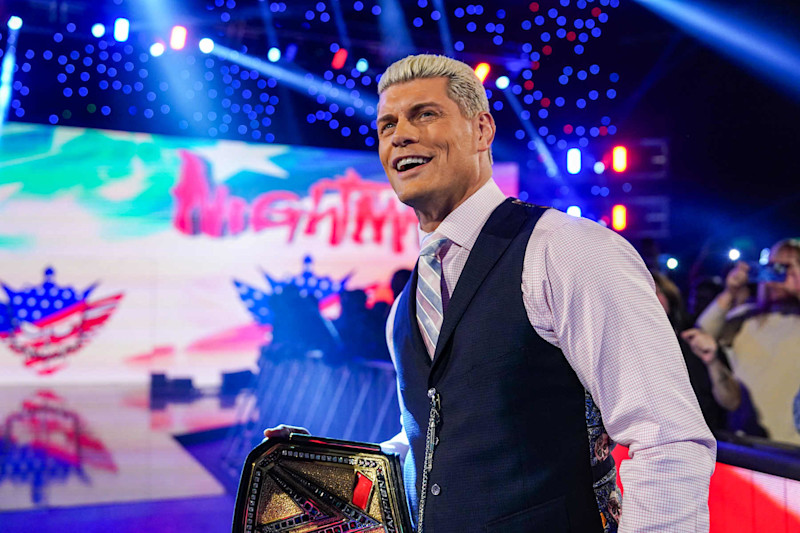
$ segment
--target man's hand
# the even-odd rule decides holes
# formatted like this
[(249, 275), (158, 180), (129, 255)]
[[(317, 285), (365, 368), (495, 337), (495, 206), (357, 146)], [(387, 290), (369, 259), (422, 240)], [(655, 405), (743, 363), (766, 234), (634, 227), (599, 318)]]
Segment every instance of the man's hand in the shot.
[(281, 425), (271, 428), (264, 430), (264, 434), (265, 438), (288, 438), (291, 433), (299, 433), (303, 434), (310, 435), (310, 433), (307, 429), (302, 427), (298, 427), (281, 424)]
[(735, 264), (733, 269), (726, 275), (724, 292), (730, 295), (731, 303), (731, 307), (744, 303), (750, 295), (748, 285), (751, 267), (745, 261), (740, 261)]
[(716, 302), (723, 310), (727, 311), (738, 305), (742, 304), (750, 296), (749, 292), (748, 283), (750, 266), (745, 262), (739, 260), (727, 275), (725, 281), (725, 286), (722, 292), (717, 297)]
[(731, 371), (717, 356), (718, 344), (710, 334), (700, 329), (693, 328), (683, 331), (680, 335), (688, 344), (693, 353), (704, 362), (708, 371), (712, 387), (712, 394), (715, 400), (720, 406), (729, 411), (735, 411), (741, 404), (741, 387)]
[(725, 289), (732, 293), (735, 293), (747, 284), (749, 275), (750, 267), (745, 261), (738, 261), (725, 278)]
[(709, 334), (697, 328), (692, 328), (684, 331), (679, 335), (687, 342), (693, 353), (707, 365), (711, 364), (715, 360), (718, 346), (714, 338)]

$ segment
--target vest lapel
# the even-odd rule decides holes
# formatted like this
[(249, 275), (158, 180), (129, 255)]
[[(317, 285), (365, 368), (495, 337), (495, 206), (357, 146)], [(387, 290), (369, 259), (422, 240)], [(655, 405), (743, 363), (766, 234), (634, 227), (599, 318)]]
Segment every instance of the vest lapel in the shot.
[(468, 258), (445, 313), (433, 361), (431, 377), (442, 364), (444, 349), (465, 311), (484, 279), (508, 247), (527, 218), (527, 208), (513, 204), (513, 200), (508, 198), (493, 212), (484, 226)]
[(415, 356), (422, 355), (427, 366), (431, 367), (431, 360), (426, 347), (423, 341), (416, 315), (416, 297), (418, 278), (417, 264), (415, 265), (411, 277), (404, 290), (404, 297), (401, 301), (401, 305), (406, 305), (406, 309), (399, 307), (397, 311), (406, 315), (409, 326), (411, 341), (415, 348), (413, 351)]

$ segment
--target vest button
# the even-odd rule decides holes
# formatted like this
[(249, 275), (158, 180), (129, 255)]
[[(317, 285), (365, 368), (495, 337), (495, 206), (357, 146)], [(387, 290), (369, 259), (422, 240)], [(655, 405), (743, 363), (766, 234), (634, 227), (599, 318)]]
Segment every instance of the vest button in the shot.
[(437, 484), (433, 484), (431, 487), (431, 491), (432, 495), (436, 496), (440, 494), (441, 490), (440, 486)]

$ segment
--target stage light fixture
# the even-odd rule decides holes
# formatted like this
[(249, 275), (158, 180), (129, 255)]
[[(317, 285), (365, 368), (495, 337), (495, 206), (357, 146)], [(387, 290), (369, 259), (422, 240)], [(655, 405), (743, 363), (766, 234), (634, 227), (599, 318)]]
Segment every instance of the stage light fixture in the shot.
[(114, 23), (114, 37), (116, 41), (120, 42), (124, 42), (128, 40), (129, 36), (130, 27), (130, 23), (128, 19), (122, 18), (117, 18)]
[(8, 21), (7, 25), (10, 30), (15, 31), (21, 29), (23, 23), (22, 19), (18, 16), (11, 16)]
[(488, 63), (479, 63), (475, 68), (475, 73), (482, 83), (484, 83), (490, 71), (490, 67)]
[(510, 84), (510, 79), (506, 76), (501, 76), (499, 77), (498, 77), (495, 83), (496, 83), (496, 87), (501, 90), (507, 89)]
[(769, 262), (770, 249), (768, 248), (763, 248), (760, 253), (759, 258), (759, 264), (763, 265), (767, 265)]
[(738, 249), (734, 248), (733, 248), (728, 251), (728, 256), (731, 261), (738, 261), (741, 257), (741, 253)]
[(199, 41), (198, 46), (201, 52), (208, 54), (212, 52), (215, 48), (215, 44), (213, 40), (209, 38), (204, 38)]
[(567, 151), (567, 169), (568, 173), (575, 175), (581, 171), (582, 166), (581, 157), (581, 153), (580, 149), (576, 148), (572, 148)]
[(368, 62), (366, 59), (362, 58), (358, 60), (356, 64), (356, 68), (359, 72), (363, 73), (367, 71), (369, 66)]
[(678, 264), (679, 264), (677, 259), (673, 257), (671, 257), (667, 259), (666, 264), (667, 268), (671, 270), (675, 270), (678, 266)]
[(613, 205), (612, 212), (612, 226), (614, 230), (619, 231), (626, 229), (627, 225), (627, 211), (626, 206), (621, 204)]
[(177, 25), (172, 28), (170, 39), (170, 47), (175, 50), (179, 50), (183, 49), (186, 43), (187, 34), (187, 30), (184, 26)]
[(165, 51), (165, 46), (164, 44), (160, 42), (155, 42), (157, 43), (153, 43), (150, 47), (150, 54), (154, 57), (158, 57), (162, 55)]
[(605, 171), (606, 167), (604, 163), (602, 161), (598, 161), (594, 163), (593, 169), (596, 174), (601, 174)]
[(347, 50), (343, 48), (339, 48), (335, 53), (331, 65), (334, 70), (338, 70), (344, 67), (348, 54)]
[(612, 157), (612, 167), (615, 171), (619, 173), (624, 172), (627, 168), (628, 163), (627, 160), (627, 151), (626, 147), (622, 146), (617, 146), (613, 148)]
[(267, 56), (268, 60), (274, 63), (275, 62), (279, 61), (281, 57), (281, 53), (280, 49), (276, 47), (273, 47), (269, 49)]
[(569, 215), (576, 217), (581, 217), (582, 215), (582, 211), (580, 207), (575, 205), (574, 205), (567, 207), (566, 213)]
[(106, 29), (104, 24), (100, 23), (96, 23), (92, 26), (91, 31), (92, 35), (96, 38), (100, 38), (104, 36), (106, 32)]

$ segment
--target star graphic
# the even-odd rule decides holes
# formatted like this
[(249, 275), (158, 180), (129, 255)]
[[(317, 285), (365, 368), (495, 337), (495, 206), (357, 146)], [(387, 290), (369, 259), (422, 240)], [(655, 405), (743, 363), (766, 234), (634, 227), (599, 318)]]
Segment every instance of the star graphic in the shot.
[(217, 183), (222, 183), (242, 171), (249, 171), (279, 178), (286, 179), (289, 175), (287, 171), (274, 163), (269, 159), (284, 153), (289, 149), (285, 146), (253, 146), (245, 143), (233, 141), (220, 141), (212, 145), (200, 147), (194, 147), (190, 150), (206, 159), (211, 164), (213, 180)]

